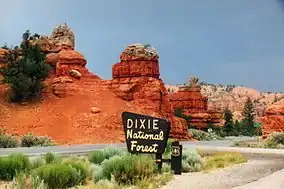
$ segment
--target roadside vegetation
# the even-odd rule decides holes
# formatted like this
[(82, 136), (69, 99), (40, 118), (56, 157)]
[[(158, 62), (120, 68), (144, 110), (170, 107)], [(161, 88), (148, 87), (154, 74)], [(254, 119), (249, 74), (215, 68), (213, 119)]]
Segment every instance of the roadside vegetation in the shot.
[(31, 133), (24, 135), (19, 139), (17, 136), (9, 134), (6, 133), (5, 130), (0, 130), (0, 148), (9, 148), (24, 147), (43, 146), (54, 146), (55, 144), (55, 143), (50, 137), (44, 136), (35, 136)]
[[(41, 157), (41, 156), (29, 158), (22, 154), (12, 154), (7, 157), (0, 157), (0, 178), (5, 188), (22, 189), (28, 188), (35, 189), (63, 189), (67, 188), (96, 189), (111, 189), (134, 188), (140, 189), (149, 188), (157, 188), (167, 183), (174, 177), (169, 164), (163, 162), (162, 174), (158, 174), (157, 166), (154, 161), (154, 156), (150, 155), (131, 155), (125, 149), (111, 148), (105, 148), (105, 149), (94, 151), (85, 156), (80, 156), (62, 157), (56, 154), (50, 152)], [(182, 157), (182, 173), (205, 171), (210, 171), (216, 168), (222, 168), (233, 164), (242, 162), (239, 157), (225, 154), (221, 155), (206, 156), (196, 151), (184, 150)], [(167, 147), (165, 151), (164, 157), (170, 157), (171, 140), (169, 140)]]
[(224, 137), (235, 136), (262, 136), (260, 127), (258, 128), (255, 127), (255, 113), (253, 103), (251, 99), (247, 98), (242, 114), (244, 118), (240, 121), (234, 121), (233, 118), (233, 114), (231, 110), (227, 108), (223, 111), (223, 118), (224, 122), (223, 126), (215, 126), (215, 125), (211, 123), (207, 123), (206, 127), (202, 128), (198, 128), (193, 125), (190, 124), (190, 120), (191, 120), (190, 116), (184, 114), (183, 109), (181, 108), (176, 108), (174, 111), (174, 115), (181, 118), (185, 119), (187, 122), (188, 127), (188, 131), (192, 134), (194, 139), (206, 141), (213, 140), (220, 140), (224, 138)]
[(198, 153), (204, 158), (204, 164), (203, 171), (207, 172), (212, 171), (217, 169), (222, 168), (228, 167), (237, 164), (246, 163), (247, 161), (247, 160), (242, 154), (233, 152), (218, 152), (206, 154), (201, 151), (197, 149)]
[(253, 141), (237, 141), (232, 145), (235, 147), (241, 147), (258, 148), (263, 148), (280, 149), (284, 149), (284, 132), (275, 132), (271, 134), (270, 134), (267, 139), (263, 142)]

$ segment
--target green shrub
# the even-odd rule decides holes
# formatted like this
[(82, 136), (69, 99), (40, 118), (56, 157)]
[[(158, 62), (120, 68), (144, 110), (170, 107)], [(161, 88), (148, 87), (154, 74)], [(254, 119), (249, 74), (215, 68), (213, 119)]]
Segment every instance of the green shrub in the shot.
[(89, 161), (95, 164), (101, 164), (104, 160), (105, 159), (103, 151), (99, 150), (95, 151), (94, 151), (89, 154)]
[(188, 123), (191, 119), (192, 118), (188, 115), (184, 114), (184, 109), (182, 108), (175, 108), (174, 111), (174, 116), (185, 119)]
[(54, 164), (49, 164), (42, 166), (41, 166), (36, 169), (32, 171), (32, 177), (34, 178), (38, 177), (40, 181), (41, 180), (51, 189), (64, 189), (78, 185), (81, 181), (80, 180), (80, 175), (78, 171), (74, 168), (71, 166), (67, 164), (53, 163)]
[(192, 134), (194, 139), (201, 140), (210, 140), (208, 134), (206, 132), (199, 130), (193, 129), (189, 129), (189, 132)]
[(106, 149), (94, 151), (89, 154), (89, 161), (95, 164), (100, 164), (106, 159), (108, 159), (116, 155), (121, 156), (125, 155), (128, 153), (122, 149), (116, 148), (104, 148)]
[(28, 157), (21, 154), (12, 154), (7, 157), (1, 157), (0, 160), (0, 179), (3, 180), (12, 180), (15, 176), (21, 172), (26, 172), (28, 171), (30, 167), (30, 163)]
[(49, 152), (44, 155), (44, 159), (47, 164), (53, 163), (57, 163), (61, 161), (60, 157), (55, 154), (56, 153)]
[(114, 156), (116, 155), (123, 156), (127, 154), (127, 153), (124, 149), (118, 148), (105, 148), (102, 150), (104, 155), (105, 159), (109, 159), (109, 158)]
[(184, 151), (182, 155), (182, 172), (196, 172), (201, 170), (203, 166), (204, 162), (202, 158), (198, 153), (190, 151)]
[(55, 144), (51, 139), (51, 138), (44, 136), (33, 136), (30, 132), (28, 135), (24, 135), (21, 139), (21, 146), (24, 147), (41, 146), (54, 146)]
[(102, 162), (103, 174), (105, 178), (110, 179), (112, 175), (119, 184), (135, 184), (136, 182), (146, 178), (150, 178), (154, 173), (156, 169), (156, 167), (155, 163), (151, 157), (146, 155), (129, 155), (125, 156), (114, 156), (109, 159), (105, 160)]
[(91, 164), (90, 168), (89, 169), (92, 176), (92, 179), (94, 183), (96, 183), (101, 180), (104, 179), (103, 170), (101, 166), (97, 164)]
[(14, 148), (19, 146), (19, 143), (16, 137), (11, 135), (8, 135), (4, 133), (2, 132), (4, 131), (0, 131), (0, 148)]
[(172, 172), (171, 167), (171, 165), (166, 163), (164, 163), (162, 167), (162, 172), (168, 172), (166, 173)]
[(271, 134), (270, 134), (266, 140), (265, 139), (264, 146), (266, 148), (284, 148), (284, 132), (275, 132)]
[(31, 157), (30, 160), (30, 168), (33, 169), (37, 168), (37, 167), (45, 165), (45, 161), (46, 160), (42, 159), (42, 157)]
[(216, 134), (214, 132), (210, 132), (208, 133), (204, 131), (195, 129), (189, 129), (189, 131), (193, 136), (193, 138), (201, 141), (204, 141), (217, 140), (222, 138), (220, 137)]
[(209, 128), (210, 129), (212, 130), (211, 134), (212, 133), (216, 135), (216, 138), (221, 139), (223, 137), (228, 136), (228, 133), (226, 133), (226, 129), (224, 129), (224, 126), (215, 126), (214, 124), (210, 123), (208, 123), (204, 129), (205, 129), (204, 131), (208, 132)]
[(172, 139), (168, 139), (165, 150), (164, 154), (168, 154), (172, 152), (171, 151)]
[(83, 162), (77, 161), (68, 161), (63, 163), (66, 164), (76, 169), (76, 170), (79, 174), (79, 178), (78, 176), (79, 182), (80, 184), (84, 184), (86, 180), (89, 175), (88, 168)]

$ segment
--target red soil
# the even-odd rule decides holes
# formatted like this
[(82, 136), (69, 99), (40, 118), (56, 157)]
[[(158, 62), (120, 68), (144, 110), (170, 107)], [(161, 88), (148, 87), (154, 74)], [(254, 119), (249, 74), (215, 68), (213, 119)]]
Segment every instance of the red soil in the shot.
[[(120, 116), (123, 111), (130, 111), (139, 112), (130, 103), (118, 98), (110, 91), (105, 87), (101, 86), (102, 81), (99, 79), (88, 79), (82, 78), (82, 81), (76, 81), (73, 83), (81, 86), (73, 95), (69, 95), (64, 98), (58, 98), (48, 90), (44, 95), (44, 99), (42, 102), (25, 105), (17, 105), (6, 102), (1, 98), (0, 104), (1, 112), (0, 116), (1, 122), (1, 127), (6, 129), (10, 133), (21, 135), (31, 132), (37, 135), (48, 135), (59, 144), (99, 143), (104, 143), (121, 142), (124, 138)], [(91, 107), (98, 107), (102, 112), (95, 114), (91, 112)], [(1, 86), (1, 95), (4, 95), (6, 90)]]

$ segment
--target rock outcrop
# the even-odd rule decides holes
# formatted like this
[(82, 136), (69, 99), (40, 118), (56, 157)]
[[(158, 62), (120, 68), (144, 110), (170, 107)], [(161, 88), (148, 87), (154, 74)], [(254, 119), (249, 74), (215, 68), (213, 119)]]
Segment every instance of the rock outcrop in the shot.
[(160, 75), (159, 70), (159, 66), (158, 59), (159, 57), (155, 49), (149, 48), (146, 46), (139, 44), (132, 44), (134, 45), (130, 45), (121, 53), (120, 58), (121, 62), (117, 63), (113, 66), (112, 75), (113, 78), (122, 78), (127, 77), (125, 78), (134, 77), (148, 77), (159, 78)]
[(136, 106), (146, 111), (155, 112), (155, 115), (158, 116), (169, 119), (172, 125), (171, 136), (182, 139), (187, 139), (191, 136), (188, 135), (186, 123), (175, 117), (172, 115), (173, 110), (170, 104), (167, 94), (168, 94), (163, 82), (159, 77), (159, 64), (158, 59), (159, 57), (155, 49), (149, 47), (149, 46), (138, 44), (129, 45), (120, 55), (120, 62), (114, 64), (112, 69), (113, 79), (108, 83), (110, 88), (116, 96), (126, 101), (130, 101), (132, 103)]
[(56, 75), (59, 76), (68, 76), (71, 70), (73, 69), (79, 71), (82, 75), (86, 76), (83, 74), (89, 75), (89, 73), (85, 66), (87, 62), (84, 56), (78, 52), (67, 47), (63, 47), (63, 48), (58, 54), (58, 60), (56, 64)]
[(55, 28), (52, 32), (51, 36), (49, 37), (49, 41), (56, 46), (67, 46), (74, 50), (75, 46), (75, 37), (73, 31), (68, 27), (67, 23), (62, 24), (64, 25), (60, 25)]
[(277, 103), (273, 105), (272, 105), (266, 109), (263, 117), (260, 117), (260, 119), (262, 123), (262, 134), (263, 139), (265, 139), (269, 136), (268, 135), (274, 132), (284, 132), (284, 100), (282, 100)]
[(83, 77), (100, 78), (94, 74), (90, 73), (86, 67), (87, 62), (85, 58), (82, 54), (75, 50), (75, 37), (73, 32), (66, 23), (58, 26), (51, 32), (53, 33), (49, 36), (40, 36), (39, 39), (35, 39), (32, 43), (40, 46), (42, 52), (46, 53), (46, 63), (54, 67), (56, 71), (56, 76), (60, 77), (61, 76), (68, 76), (71, 70), (76, 70), (82, 75), (76, 79)]
[(46, 56), (46, 63), (54, 67), (56, 67), (57, 61), (58, 63), (59, 55), (56, 53), (48, 53)]
[(61, 76), (53, 79), (52, 84), (52, 90), (55, 95), (61, 98), (63, 98), (67, 96), (72, 96), (70, 95), (76, 94), (77, 89), (79, 88), (77, 84), (75, 84), (73, 80), (70, 77), (66, 76)]
[[(201, 84), (201, 95), (208, 98), (208, 110), (217, 110), (223, 112), (228, 107), (233, 113), (235, 120), (240, 120), (243, 118), (241, 113), (242, 113), (244, 105), (248, 96), (252, 99), (255, 109), (257, 119), (264, 115), (265, 108), (279, 101), (284, 98), (284, 93), (276, 93), (260, 92), (254, 89), (249, 88), (241, 86), (225, 85)], [(176, 85), (166, 85), (167, 90), (170, 92), (177, 92), (180, 86)]]
[(82, 54), (75, 50), (75, 39), (73, 31), (65, 24), (57, 26), (49, 37), (45, 36), (41, 36), (33, 41), (31, 41), (32, 43), (40, 46), (42, 52), (46, 53), (46, 63), (52, 66), (55, 70), (55, 76), (59, 78), (55, 78), (55, 82), (52, 82), (52, 90), (56, 96), (61, 97), (65, 97), (75, 93), (75, 91), (80, 89), (79, 85), (72, 82), (67, 82), (67, 80), (61, 78), (66, 78), (70, 77), (78, 80), (82, 78), (100, 79), (98, 76), (90, 72), (86, 67), (87, 61)]
[(51, 35), (49, 36), (40, 36), (40, 38), (39, 39), (34, 41), (33, 43), (39, 45), (41, 49), (41, 51), (47, 54), (50, 53), (58, 53), (64, 46), (69, 48), (73, 50), (74, 48), (75, 50), (75, 37), (73, 31), (68, 26), (65, 22), (63, 25), (59, 25), (55, 28), (53, 30)]
[(8, 51), (6, 49), (0, 48), (0, 67), (2, 67), (4, 65), (5, 61), (5, 56)]
[(202, 96), (201, 93), (201, 87), (198, 83), (198, 79), (194, 77), (189, 81), (189, 85), (180, 87), (178, 91), (174, 93), (169, 93), (169, 98), (173, 108), (175, 109), (179, 108), (183, 109), (183, 113), (186, 115), (190, 116), (190, 124), (198, 128), (202, 128), (206, 126), (206, 124), (211, 123), (216, 125), (220, 124), (222, 120), (221, 117), (221, 113), (215, 110), (212, 110), (208, 111), (207, 104), (207, 97)]

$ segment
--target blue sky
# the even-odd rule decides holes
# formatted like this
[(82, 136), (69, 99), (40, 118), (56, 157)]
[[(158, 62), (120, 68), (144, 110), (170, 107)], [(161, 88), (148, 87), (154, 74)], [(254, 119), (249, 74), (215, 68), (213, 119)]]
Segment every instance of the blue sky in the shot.
[(284, 7), (279, 0), (147, 0), (140, 1), (136, 0), (38, 0), (10, 0), (1, 2), (0, 33), (0, 44), (7, 43), (11, 45), (19, 44), (22, 33), (27, 29), (42, 34), (49, 35), (54, 27), (65, 22), (73, 29), (76, 39), (76, 49), (86, 57), (88, 62), (88, 68), (105, 79), (111, 79), (111, 69), (113, 64), (119, 61), (119, 54), (128, 44), (140, 42), (150, 44), (157, 49), (160, 55), (160, 67), (161, 77), (166, 84), (182, 84), (192, 75), (198, 76), (201, 81), (218, 84), (232, 84), (248, 86), (263, 91), (284, 92), (284, 72)]

